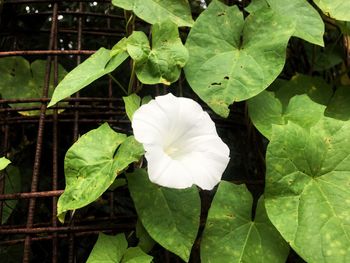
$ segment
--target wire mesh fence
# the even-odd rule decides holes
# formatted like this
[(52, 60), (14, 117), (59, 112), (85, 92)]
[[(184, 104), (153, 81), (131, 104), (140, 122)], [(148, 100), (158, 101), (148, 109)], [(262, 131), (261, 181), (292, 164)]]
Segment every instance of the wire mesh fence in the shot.
[[(1, 141), (0, 156), (12, 156), (13, 164), (19, 168), (21, 180), (20, 187), (15, 191), (8, 191), (8, 186), (16, 183), (4, 171), (1, 175), (0, 186), (0, 219), (8, 209), (11, 214), (6, 222), (3, 219), (0, 228), (0, 256), (8, 262), (84, 262), (92, 248), (99, 232), (112, 233), (128, 232), (131, 236), (136, 223), (136, 215), (127, 189), (122, 187), (106, 192), (96, 203), (78, 211), (64, 224), (58, 223), (56, 210), (57, 200), (65, 186), (63, 166), (65, 152), (81, 135), (107, 121), (116, 131), (130, 133), (131, 129), (123, 108), (122, 93), (113, 81), (113, 76), (103, 78), (92, 86), (83, 94), (78, 93), (53, 109), (47, 109), (51, 82), (55, 87), (59, 80), (59, 68), (61, 64), (68, 72), (101, 46), (111, 47), (125, 35), (125, 25), (123, 11), (112, 7), (110, 1), (104, 0), (95, 1), (21, 0), (7, 0), (1, 5), (0, 38), (0, 58), (20, 56), (31, 62), (45, 59), (44, 75), (39, 96), (29, 97), (19, 91), (17, 98), (1, 98), (0, 103), (0, 135)], [(263, 182), (263, 143), (245, 117), (245, 104), (237, 104), (228, 119), (215, 118), (219, 131), (227, 140), (235, 140), (232, 158), (236, 160), (228, 172), (237, 171), (238, 177), (231, 179), (241, 181), (260, 190)], [(178, 258), (159, 248), (157, 259), (161, 262), (181, 262)], [(122, 82), (127, 71), (122, 68), (115, 73)], [(164, 87), (158, 86), (154, 87), (154, 95), (165, 92)], [(262, 158), (243, 159), (243, 155), (249, 157), (252, 151)], [(210, 193), (203, 192), (201, 198), (210, 200)], [(191, 261), (198, 262), (198, 253), (194, 252)]]

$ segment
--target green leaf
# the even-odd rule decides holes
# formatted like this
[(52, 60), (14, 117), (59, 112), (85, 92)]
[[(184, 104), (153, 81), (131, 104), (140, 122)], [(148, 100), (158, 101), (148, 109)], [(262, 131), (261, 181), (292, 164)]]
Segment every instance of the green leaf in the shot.
[(115, 236), (111, 236), (100, 233), (97, 241), (86, 262), (87, 263), (120, 263), (124, 254), (127, 250), (128, 244), (124, 234), (119, 234)]
[(252, 220), (252, 206), (253, 200), (251, 195), (244, 185), (235, 185), (229, 182), (221, 181), (210, 208), (201, 243), (201, 258), (202, 262), (215, 262), (219, 263), (226, 262), (247, 262), (252, 263), (256, 262), (263, 263), (284, 263), (289, 253), (289, 247), (268, 219), (265, 210), (263, 198), (259, 199), (254, 220)]
[(137, 213), (143, 225), (151, 237), (158, 243), (165, 248), (181, 257), (184, 261), (188, 262), (191, 250), (197, 234), (199, 226), (200, 212), (201, 207), (198, 189), (194, 186), (190, 188), (180, 190), (161, 187), (154, 184), (149, 181), (148, 176), (145, 170), (139, 169), (132, 174), (127, 175), (129, 185), (129, 189), (136, 208)]
[(308, 60), (311, 65), (313, 71), (322, 71), (327, 70), (336, 66), (342, 63), (343, 61), (343, 49), (338, 46), (334, 44), (326, 46), (325, 48), (319, 47), (310, 44), (308, 45), (304, 45), (306, 54), (307, 54)]
[[(27, 60), (22, 57), (8, 57), (0, 59), (0, 94), (5, 99), (24, 99), (41, 98), (43, 94), (43, 90), (45, 83), (46, 68), (47, 60), (36, 60), (30, 64)], [(51, 97), (54, 90), (54, 78), (53, 65), (51, 65), (50, 82), (48, 93), (48, 97)], [(59, 64), (58, 67), (58, 81), (62, 80), (67, 73), (63, 67)], [(41, 102), (29, 102), (27, 103), (21, 103), (20, 107), (41, 107)], [(20, 111), (19, 114), (31, 116), (40, 114), (40, 110), (32, 110), (28, 111)], [(18, 107), (18, 104), (10, 104), (11, 107)], [(52, 111), (47, 111), (47, 114), (52, 114)]]
[(283, 1), (285, 0), (255, 0), (245, 9), (251, 13), (255, 12), (264, 7), (269, 6), (272, 10), (280, 15), (284, 15), (289, 22), (295, 26), (295, 30), (292, 36), (295, 36), (317, 45), (324, 46), (323, 36), (324, 34), (324, 24), (322, 19), (317, 11), (307, 1), (303, 0)]
[(176, 24), (178, 27), (185, 26), (189, 27), (193, 25), (193, 21), (189, 4), (187, 0), (176, 0), (178, 1), (169, 0), (112, 0), (112, 4), (118, 7), (128, 10), (132, 11), (139, 17), (143, 20), (151, 24), (159, 23), (165, 21), (169, 20)]
[(141, 102), (141, 106), (142, 105), (149, 103), (153, 98), (151, 96), (147, 95), (148, 96), (143, 97)]
[(113, 46), (110, 52), (110, 57), (113, 57), (118, 55), (126, 51), (128, 38), (125, 37), (121, 39), (118, 43)]
[(114, 182), (109, 186), (108, 190), (113, 191), (118, 188), (124, 186), (128, 185), (127, 184), (127, 183), (126, 179), (122, 178), (116, 178)]
[(179, 35), (177, 26), (173, 23), (169, 21), (166, 21), (161, 23), (157, 23), (152, 26), (152, 50), (147, 37), (144, 32), (136, 31), (129, 37), (127, 45), (127, 50), (129, 54), (135, 62), (136, 75), (141, 82), (145, 84), (153, 84), (162, 83), (168, 85), (178, 80), (182, 69), (185, 65), (188, 59), (188, 52), (182, 43)]
[(136, 94), (134, 93), (126, 97), (123, 97), (123, 100), (125, 104), (125, 107), (126, 113), (129, 119), (132, 120), (132, 117), (135, 111), (139, 108), (141, 103), (141, 98)]
[(119, 66), (123, 62), (128, 58), (127, 52), (122, 49), (117, 54), (113, 53), (111, 56), (111, 50), (100, 48), (99, 50), (71, 71), (67, 75), (59, 84), (56, 88), (53, 95), (48, 107), (55, 105), (58, 102), (68, 97), (77, 92), (97, 79), (111, 72)]
[[(19, 169), (16, 167), (11, 165), (6, 168), (5, 179), (5, 181), (4, 194), (8, 194), (19, 193), (21, 189), (21, 175)], [(19, 201), (15, 199), (13, 200), (6, 200), (3, 205), (2, 216), (1, 220), (2, 224), (5, 224), (12, 213), (18, 202)]]
[(324, 46), (323, 36), (325, 31), (325, 27), (322, 19), (318, 12), (307, 1), (303, 0), (283, 1), (285, 0), (267, 0), (268, 4), (273, 10), (281, 15), (285, 15), (289, 21), (289, 23), (295, 24), (295, 31), (292, 36), (295, 36), (317, 45)]
[(258, 11), (259, 9), (269, 7), (269, 6), (266, 0), (252, 0), (248, 6), (246, 7), (245, 8), (246, 11), (250, 13), (252, 13)]
[(248, 101), (249, 115), (254, 125), (267, 139), (271, 138), (272, 125), (282, 125), (290, 121), (309, 127), (315, 123), (323, 116), (325, 108), (332, 95), (332, 88), (321, 78), (297, 74), (289, 81), (277, 81), (274, 87), (277, 91), (273, 92), (265, 91), (254, 97)]
[(350, 123), (324, 117), (310, 129), (306, 129), (292, 122), (282, 126), (273, 126), (271, 142), (268, 146), (266, 160), (267, 166), (265, 196), (265, 204), (268, 215), (271, 221), (284, 238), (301, 257), (308, 262), (348, 262), (350, 258), (350, 201), (350, 193), (349, 189), (350, 179), (350, 142), (349, 137)]
[(150, 256), (143, 252), (141, 248), (137, 247), (131, 247), (127, 249), (122, 259), (121, 263), (148, 263), (152, 262), (153, 258), (154, 257)]
[(342, 120), (349, 120), (350, 118), (350, 87), (348, 86), (341, 86), (339, 87), (338, 87), (327, 108), (325, 114), (326, 115), (330, 117)]
[(186, 43), (190, 56), (185, 68), (186, 78), (194, 91), (218, 114), (224, 117), (228, 117), (229, 111), (228, 106), (235, 101), (241, 101), (253, 97), (268, 87), (283, 69), (287, 43), (294, 30), (294, 25), (290, 24), (286, 18), (269, 8), (260, 9), (256, 12), (249, 15), (247, 19), (243, 21), (243, 15), (236, 6), (229, 7), (219, 2), (214, 0), (204, 12), (199, 16), (190, 32)]
[(104, 124), (97, 129), (91, 131), (81, 137), (67, 152), (65, 159), (65, 169), (66, 187), (64, 193), (59, 197), (57, 208), (58, 218), (63, 223), (66, 211), (73, 210), (83, 207), (94, 201), (104, 193), (113, 183), (117, 175), (126, 168), (131, 163), (137, 161), (143, 154), (143, 147), (135, 140), (133, 136), (126, 137), (126, 135), (117, 133), (110, 128), (108, 124)]
[(6, 168), (11, 162), (11, 161), (4, 157), (1, 157), (0, 160), (0, 171)]
[(148, 253), (153, 247), (156, 243), (151, 237), (146, 230), (142, 224), (140, 220), (138, 220), (136, 226), (136, 235), (139, 240), (138, 245), (144, 252)]
[(350, 7), (350, 2), (346, 0), (313, 0), (316, 5), (327, 15), (330, 16), (335, 19), (345, 21), (350, 21), (350, 11), (349, 13)]

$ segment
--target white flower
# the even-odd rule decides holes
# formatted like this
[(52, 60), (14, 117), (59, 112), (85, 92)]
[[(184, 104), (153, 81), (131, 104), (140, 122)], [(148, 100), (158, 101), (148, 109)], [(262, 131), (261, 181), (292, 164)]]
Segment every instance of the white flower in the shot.
[(145, 156), (148, 162), (148, 171), (149, 177), (152, 182), (162, 186), (180, 189), (190, 187), (194, 184), (206, 190), (211, 190), (221, 179), (221, 177), (229, 161), (229, 149), (217, 134), (214, 122), (210, 118), (208, 113), (204, 112), (200, 105), (192, 99), (176, 97), (169, 93), (163, 96), (159, 96), (147, 104), (140, 107), (133, 115), (132, 126), (136, 140), (142, 143), (146, 152)]

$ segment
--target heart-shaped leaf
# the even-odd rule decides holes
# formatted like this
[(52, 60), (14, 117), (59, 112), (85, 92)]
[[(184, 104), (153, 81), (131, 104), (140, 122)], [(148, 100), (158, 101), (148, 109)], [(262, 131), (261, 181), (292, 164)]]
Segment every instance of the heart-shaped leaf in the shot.
[(349, 137), (350, 123), (329, 118), (323, 117), (320, 121), (309, 129), (300, 126), (292, 122), (285, 125), (273, 125), (271, 141), (268, 146), (266, 159), (267, 165), (265, 196), (265, 205), (270, 220), (296, 252), (308, 262), (348, 262), (350, 258), (350, 201), (350, 193), (349, 189), (350, 181), (350, 142)]
[[(5, 99), (26, 99), (41, 98), (43, 95), (43, 90), (45, 83), (46, 68), (47, 60), (36, 60), (30, 64), (27, 60), (22, 57), (7, 57), (0, 59), (0, 94)], [(13, 104), (9, 105), (13, 107), (40, 107), (41, 103), (35, 102), (27, 102), (29, 103)], [(54, 91), (54, 86), (53, 65), (51, 65), (50, 83), (48, 93), (48, 97), (50, 97)], [(67, 73), (63, 67), (58, 63), (58, 81), (61, 81)], [(40, 110), (32, 110), (28, 111), (20, 111), (19, 113), (23, 115), (27, 115), (31, 116), (40, 114)], [(53, 111), (47, 111), (47, 114), (51, 114)]]
[(147, 174), (145, 170), (139, 169), (127, 176), (130, 192), (136, 208), (137, 213), (143, 225), (151, 237), (157, 242), (165, 248), (181, 257), (184, 261), (188, 262), (191, 250), (197, 234), (199, 226), (200, 213), (201, 205), (198, 190), (195, 186), (185, 189), (173, 189), (160, 187), (150, 182)]
[(224, 262), (246, 262), (253, 263), (257, 262), (262, 263), (284, 263), (288, 255), (289, 247), (269, 220), (266, 214), (263, 197), (258, 202), (254, 220), (252, 220), (252, 196), (244, 185), (235, 185), (228, 182), (222, 181), (219, 186), (211, 205), (203, 235), (201, 245), (201, 258), (202, 262), (215, 262), (219, 263)]
[(307, 1), (303, 0), (283, 1), (285, 0), (253, 0), (251, 4), (245, 9), (250, 12), (254, 12), (264, 7), (268, 6), (272, 9), (277, 13), (284, 16), (290, 23), (295, 25), (295, 30), (292, 36), (295, 36), (317, 45), (324, 46), (323, 36), (324, 32), (324, 24), (318, 12)]
[(118, 7), (128, 10), (132, 11), (139, 17), (148, 23), (153, 24), (169, 20), (176, 24), (178, 26), (192, 26), (193, 21), (189, 4), (187, 0), (160, 0), (162, 1), (156, 0), (112, 0), (112, 4)]
[(97, 129), (91, 131), (81, 137), (67, 152), (65, 159), (65, 169), (66, 187), (64, 193), (60, 196), (57, 206), (58, 219), (63, 223), (66, 211), (80, 208), (85, 206), (94, 201), (103, 194), (114, 181), (117, 175), (126, 168), (131, 163), (137, 161), (143, 154), (143, 147), (135, 140), (133, 136), (127, 137), (126, 135), (117, 133), (110, 128), (108, 124), (103, 124)]
[(249, 111), (249, 115), (255, 127), (268, 139), (271, 137), (272, 127), (275, 124), (280, 125), (285, 124), (289, 120), (293, 121), (305, 127), (310, 127), (317, 122), (323, 116), (326, 106), (332, 95), (332, 89), (323, 79), (316, 77), (312, 77), (298, 74), (289, 81), (276, 81), (273, 86), (276, 91), (264, 91), (258, 95), (252, 98), (248, 101)]
[(253, 97), (268, 87), (282, 70), (285, 62), (285, 54), (288, 41), (295, 29), (294, 25), (289, 23), (285, 16), (275, 12), (270, 8), (263, 8), (251, 14), (244, 20), (243, 15), (236, 6), (229, 7), (216, 0), (214, 0), (204, 12), (199, 16), (190, 32), (186, 43), (190, 56), (185, 68), (186, 77), (193, 90), (217, 113), (222, 116), (227, 117), (229, 113), (228, 106), (235, 101), (241, 101)]

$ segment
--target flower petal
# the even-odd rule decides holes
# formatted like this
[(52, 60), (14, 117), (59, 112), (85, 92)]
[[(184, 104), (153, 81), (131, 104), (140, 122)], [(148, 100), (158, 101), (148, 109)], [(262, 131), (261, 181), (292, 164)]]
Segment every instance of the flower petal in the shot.
[(159, 106), (155, 100), (151, 100), (148, 104), (143, 105), (134, 113), (133, 117), (132, 126), (134, 134), (136, 140), (142, 143), (153, 144), (151, 143), (161, 144), (161, 140), (164, 135), (167, 131), (168, 118), (163, 111), (159, 110)]
[(162, 186), (173, 188), (181, 189), (191, 187), (193, 183), (191, 175), (187, 169), (178, 161), (172, 159), (167, 155), (166, 155), (161, 147), (156, 146), (152, 148), (149, 148), (145, 155), (148, 162), (148, 171), (149, 177), (152, 182)]

